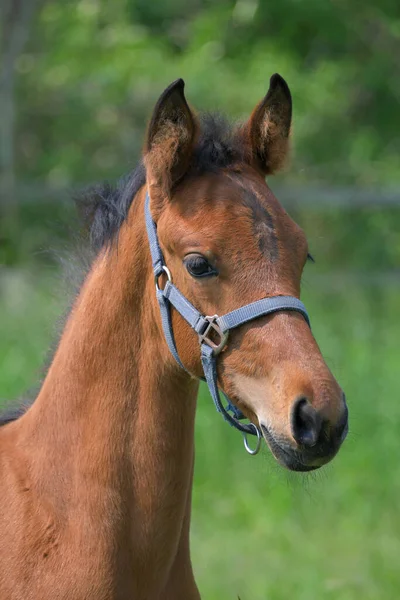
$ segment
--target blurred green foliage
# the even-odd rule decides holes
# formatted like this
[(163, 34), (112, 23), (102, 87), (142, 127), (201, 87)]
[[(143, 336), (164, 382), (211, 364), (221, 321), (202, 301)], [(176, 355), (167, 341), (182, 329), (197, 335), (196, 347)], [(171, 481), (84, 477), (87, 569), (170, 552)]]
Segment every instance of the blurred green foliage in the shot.
[(266, 2), (259, 0), (115, 0), (111, 3), (104, 0), (54, 0), (43, 4), (27, 47), (17, 62), (18, 86), (18, 133), (17, 140), (18, 174), (25, 179), (46, 181), (55, 186), (119, 175), (131, 167), (140, 152), (144, 128), (152, 106), (165, 86), (178, 77), (186, 79), (188, 100), (198, 108), (226, 111), (232, 117), (246, 117), (266, 92), (270, 75), (277, 71), (287, 79), (294, 97), (294, 134), (295, 158), (290, 177), (292, 181), (346, 183), (368, 186), (399, 184), (400, 125), (398, 108), (400, 95), (400, 4), (392, 0), (367, 1), (273, 0)]

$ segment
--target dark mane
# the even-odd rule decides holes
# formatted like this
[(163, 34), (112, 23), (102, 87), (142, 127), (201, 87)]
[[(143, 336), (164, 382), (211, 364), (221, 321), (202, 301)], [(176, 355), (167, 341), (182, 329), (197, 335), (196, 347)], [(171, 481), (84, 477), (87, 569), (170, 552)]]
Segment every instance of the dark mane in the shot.
[[(145, 168), (141, 160), (138, 165), (128, 176), (124, 177), (115, 185), (108, 183), (98, 184), (84, 190), (75, 200), (78, 211), (86, 227), (87, 236), (90, 246), (92, 258), (104, 247), (112, 243), (126, 218), (133, 199), (139, 190), (146, 182)], [(214, 172), (232, 165), (242, 158), (244, 150), (238, 136), (235, 133), (235, 127), (220, 115), (206, 113), (199, 116), (201, 129), (198, 141), (193, 153), (188, 175), (201, 174), (208, 172)], [(25, 413), (35, 399), (15, 405), (8, 406), (0, 416), (0, 426), (16, 420)], [(90, 268), (90, 262), (84, 269)]]

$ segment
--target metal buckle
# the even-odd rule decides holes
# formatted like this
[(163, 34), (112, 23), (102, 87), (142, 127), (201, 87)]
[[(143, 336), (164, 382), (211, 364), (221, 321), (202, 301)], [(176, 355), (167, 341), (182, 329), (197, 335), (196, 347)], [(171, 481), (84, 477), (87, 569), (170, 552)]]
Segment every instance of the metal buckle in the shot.
[[(214, 355), (218, 355), (222, 350), (226, 344), (229, 335), (229, 331), (223, 332), (217, 322), (218, 315), (214, 315), (212, 316), (204, 316), (205, 319), (208, 323), (203, 333), (199, 333), (199, 338), (200, 344), (205, 343), (214, 350)], [(213, 334), (214, 331), (219, 337), (220, 340), (218, 344), (209, 336)]]
[(157, 291), (164, 291), (159, 288), (158, 282), (161, 275), (166, 274), (168, 282), (172, 282), (172, 277), (171, 273), (168, 268), (164, 265), (162, 267), (162, 271), (159, 273), (155, 275), (155, 286)]

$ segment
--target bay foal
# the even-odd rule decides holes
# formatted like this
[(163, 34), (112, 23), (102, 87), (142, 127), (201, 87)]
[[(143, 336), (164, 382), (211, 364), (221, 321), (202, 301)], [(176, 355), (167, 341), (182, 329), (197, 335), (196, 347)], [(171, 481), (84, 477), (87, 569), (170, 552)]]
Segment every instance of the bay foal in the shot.
[[(97, 254), (75, 302), (38, 397), (18, 420), (4, 418), (0, 433), (0, 600), (199, 600), (188, 549), (194, 452), (193, 441), (198, 379), (202, 374), (197, 336), (174, 310), (171, 318), (178, 353), (187, 372), (178, 366), (165, 343), (156, 296), (144, 219), (145, 194), (148, 189), (161, 248), (176, 285), (204, 315), (222, 314), (266, 296), (299, 295), (301, 274), (309, 252), (303, 231), (286, 214), (263, 179), (280, 168), (287, 152), (292, 107), (289, 90), (282, 77), (274, 75), (268, 93), (244, 125), (231, 129), (216, 119), (196, 117), (185, 101), (182, 79), (169, 86), (156, 105), (148, 131), (143, 162), (118, 190), (96, 189), (81, 201)], [(235, 330), (218, 362), (219, 385), (231, 400), (260, 429), (278, 462), (295, 471), (320, 467), (335, 455), (347, 431), (347, 411), (341, 390), (326, 365), (309, 328), (301, 314), (282, 312), (256, 320)]]

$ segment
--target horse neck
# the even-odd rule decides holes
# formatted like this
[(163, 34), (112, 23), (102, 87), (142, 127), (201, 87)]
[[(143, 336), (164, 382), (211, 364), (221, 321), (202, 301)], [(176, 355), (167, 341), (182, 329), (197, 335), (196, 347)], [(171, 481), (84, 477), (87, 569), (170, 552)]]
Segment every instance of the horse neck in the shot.
[[(25, 441), (34, 457), (38, 486), (68, 511), (68, 504), (86, 505), (93, 518), (103, 519), (107, 506), (124, 505), (126, 510), (113, 511), (117, 515), (124, 514), (142, 529), (131, 532), (138, 539), (151, 536), (152, 529), (158, 539), (169, 522), (171, 540), (181, 526), (191, 485), (195, 405), (198, 383), (178, 368), (170, 354), (163, 337), (158, 307), (156, 303), (150, 256), (144, 222), (144, 198), (141, 192), (132, 204), (127, 222), (121, 229), (116, 248), (98, 257), (81, 290), (66, 326), (52, 364), (37, 399), (25, 416)], [(101, 490), (109, 490), (109, 498)]]

